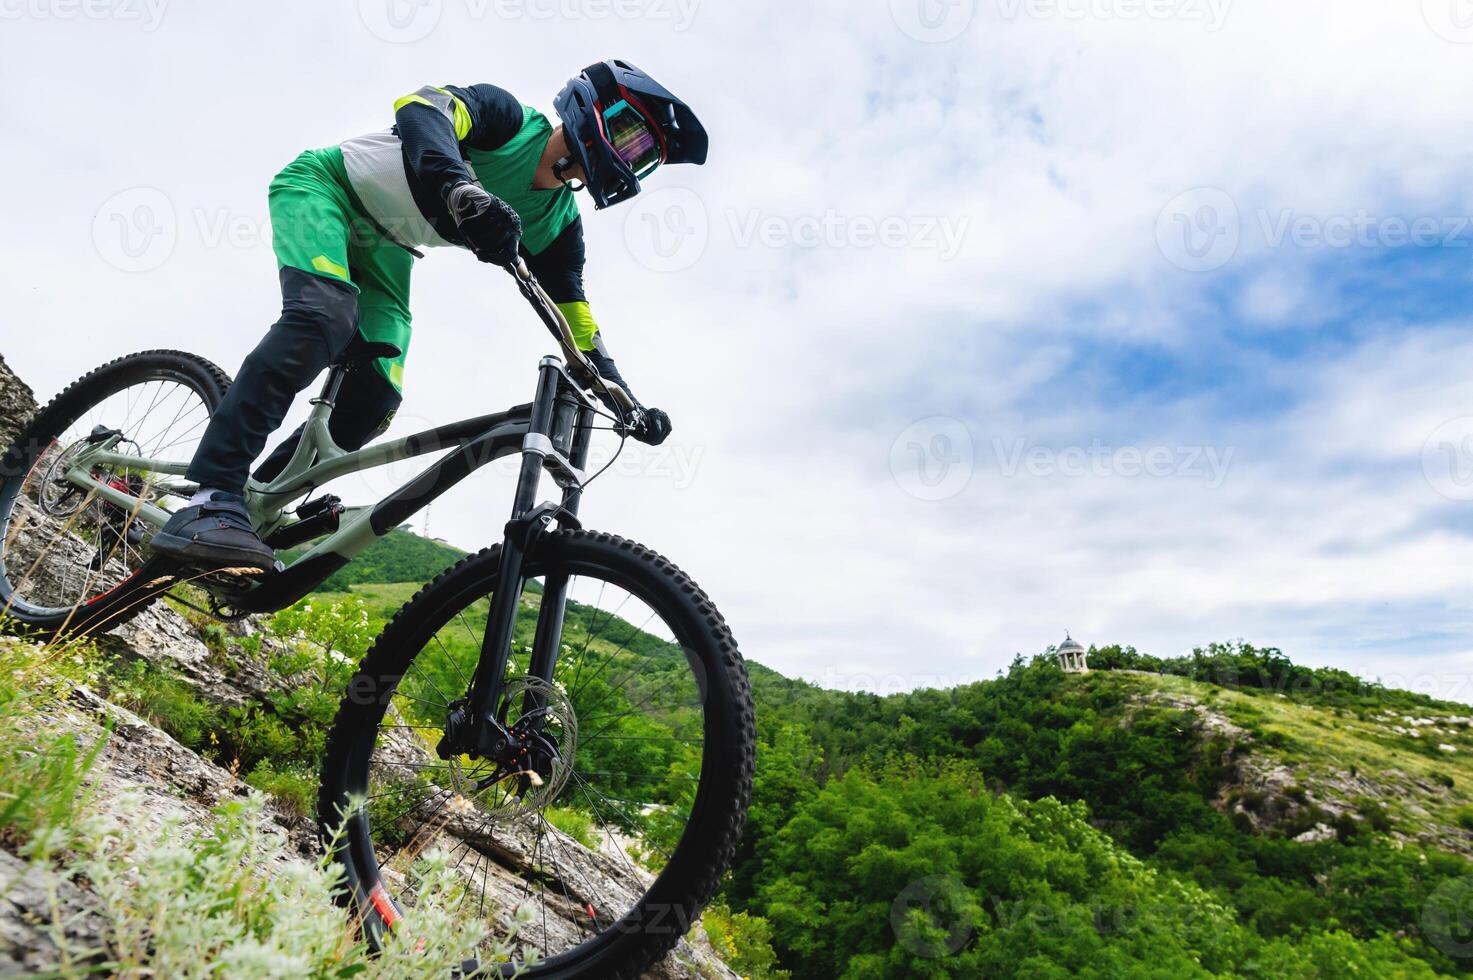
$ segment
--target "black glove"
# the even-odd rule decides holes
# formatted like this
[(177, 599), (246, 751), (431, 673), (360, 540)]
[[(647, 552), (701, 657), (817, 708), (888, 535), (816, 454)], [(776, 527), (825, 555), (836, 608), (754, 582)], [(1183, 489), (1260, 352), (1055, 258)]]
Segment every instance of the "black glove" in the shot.
[(672, 431), (671, 421), (665, 412), (657, 408), (647, 408), (642, 411), (639, 421), (630, 433), (636, 440), (652, 446), (657, 446), (663, 443)]
[(511, 206), (474, 183), (462, 181), (452, 186), (445, 194), (446, 205), (464, 241), (480, 261), (508, 266), (516, 261), (522, 231), (520, 218)]

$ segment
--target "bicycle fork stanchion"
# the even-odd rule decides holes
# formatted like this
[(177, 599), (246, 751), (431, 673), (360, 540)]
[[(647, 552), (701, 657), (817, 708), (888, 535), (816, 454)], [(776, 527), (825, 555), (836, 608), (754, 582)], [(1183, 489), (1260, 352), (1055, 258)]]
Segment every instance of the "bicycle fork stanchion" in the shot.
[(544, 359), (539, 370), (539, 381), (522, 458), (512, 515), (506, 527), (498, 568), (497, 586), (492, 598), (479, 661), (473, 681), (470, 701), (476, 745), (470, 746), (476, 754), (495, 759), (515, 751), (502, 718), (496, 717), (520, 601), (525, 585), (523, 566), (530, 534), (525, 520), (535, 505), (545, 454), (540, 447), (550, 445), (561, 377), (556, 360)]
[[(552, 683), (563, 631), (567, 598), (568, 578), (564, 576), (547, 576), (545, 582), (534, 639), (529, 671), (530, 676)], [(580, 472), (586, 469), (595, 412), (589, 406), (567, 396), (560, 396), (558, 409), (554, 418), (554, 443), (570, 438), (570, 461)], [(581, 494), (581, 486), (571, 485), (564, 489), (562, 507), (571, 516), (576, 516)], [(542, 707), (536, 689), (529, 689), (523, 704), (524, 714)]]

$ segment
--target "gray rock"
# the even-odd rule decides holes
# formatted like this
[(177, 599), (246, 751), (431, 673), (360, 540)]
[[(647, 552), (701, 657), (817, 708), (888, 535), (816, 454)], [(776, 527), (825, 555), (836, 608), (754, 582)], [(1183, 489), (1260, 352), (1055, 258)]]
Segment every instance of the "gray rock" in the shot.
[(67, 964), (79, 972), (106, 961), (106, 921), (91, 894), (48, 867), (31, 863), (0, 849), (0, 976), (33, 975), (57, 970)]
[(4, 359), (0, 355), (0, 447), (8, 447), (15, 435), (38, 407), (32, 390), (16, 376)]

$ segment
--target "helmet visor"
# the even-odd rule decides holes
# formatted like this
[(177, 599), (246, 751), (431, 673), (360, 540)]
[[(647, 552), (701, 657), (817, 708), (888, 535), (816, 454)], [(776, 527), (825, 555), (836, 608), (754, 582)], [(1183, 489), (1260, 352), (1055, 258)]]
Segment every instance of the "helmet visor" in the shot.
[(617, 155), (639, 179), (644, 178), (660, 164), (664, 157), (663, 147), (654, 128), (637, 109), (626, 100), (621, 100), (603, 111), (603, 118), (609, 144)]

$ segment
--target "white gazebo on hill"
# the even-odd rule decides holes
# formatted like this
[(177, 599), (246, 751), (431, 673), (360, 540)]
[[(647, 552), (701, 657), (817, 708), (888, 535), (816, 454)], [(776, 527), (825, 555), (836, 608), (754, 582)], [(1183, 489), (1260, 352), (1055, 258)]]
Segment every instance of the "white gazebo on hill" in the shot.
[(1066, 672), (1077, 673), (1088, 673), (1087, 656), (1085, 648), (1066, 633), (1066, 638), (1057, 648), (1056, 653), (1061, 669)]

